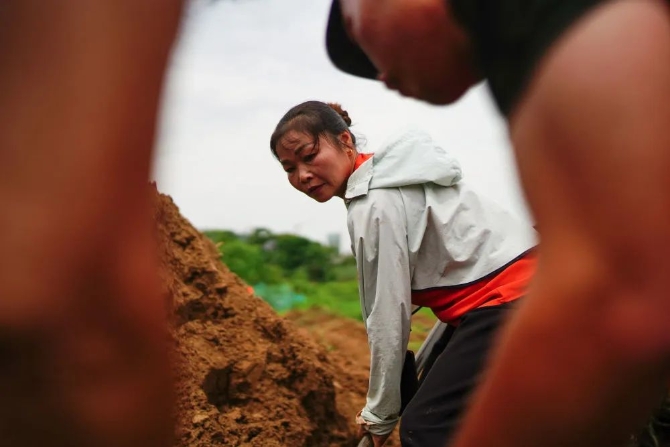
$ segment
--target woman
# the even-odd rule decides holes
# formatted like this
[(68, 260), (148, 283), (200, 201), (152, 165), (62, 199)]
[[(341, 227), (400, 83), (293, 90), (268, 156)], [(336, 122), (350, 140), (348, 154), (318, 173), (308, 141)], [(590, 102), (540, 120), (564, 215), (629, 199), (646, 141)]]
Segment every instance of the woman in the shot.
[(321, 203), (336, 197), (344, 198), (348, 213), (348, 226), (358, 270), (361, 306), (371, 352), (370, 379), (366, 405), (356, 417), (361, 432), (369, 431), (376, 446), (381, 446), (397, 424), (401, 405), (400, 380), (409, 335), (412, 305), (430, 307), (439, 319), (456, 327), (449, 342), (403, 413), (401, 437), (404, 446), (443, 446), (455, 425), (478, 375), (496, 330), (513, 307), (513, 302), (523, 295), (534, 270), (536, 237), (532, 228), (477, 194), (461, 181), (461, 170), (457, 161), (422, 132), (411, 131), (391, 140), (373, 155), (357, 152), (355, 137), (350, 130), (351, 119), (338, 105), (309, 101), (293, 107), (279, 122), (271, 138), (271, 150), (286, 172), (293, 187)]

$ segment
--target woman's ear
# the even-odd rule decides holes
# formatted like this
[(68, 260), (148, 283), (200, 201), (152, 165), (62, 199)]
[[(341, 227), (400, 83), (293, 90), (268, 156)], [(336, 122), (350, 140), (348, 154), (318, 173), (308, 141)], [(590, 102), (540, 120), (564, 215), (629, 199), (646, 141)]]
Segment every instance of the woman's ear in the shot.
[(339, 139), (341, 144), (345, 147), (351, 149), (353, 148), (353, 143), (351, 135), (349, 131), (345, 131), (340, 134)]

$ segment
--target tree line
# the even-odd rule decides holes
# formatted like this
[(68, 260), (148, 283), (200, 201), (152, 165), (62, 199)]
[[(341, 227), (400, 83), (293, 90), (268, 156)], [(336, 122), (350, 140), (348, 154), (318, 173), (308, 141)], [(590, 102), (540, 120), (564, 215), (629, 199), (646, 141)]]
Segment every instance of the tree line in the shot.
[(334, 281), (346, 281), (355, 279), (355, 262), (352, 256), (341, 256), (337, 249), (294, 234), (276, 234), (265, 228), (258, 228), (247, 234), (240, 234), (225, 230), (209, 230), (202, 232), (217, 245), (224, 263), (235, 273), (250, 284), (278, 284), (287, 282), (306, 281), (320, 283)]

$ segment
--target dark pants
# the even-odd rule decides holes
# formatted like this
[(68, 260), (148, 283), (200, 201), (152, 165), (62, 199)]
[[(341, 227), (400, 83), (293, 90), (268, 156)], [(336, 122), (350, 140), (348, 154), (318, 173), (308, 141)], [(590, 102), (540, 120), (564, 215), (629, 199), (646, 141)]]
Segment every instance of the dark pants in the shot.
[(403, 447), (445, 447), (454, 433), (473, 389), (479, 381), (482, 370), (499, 327), (515, 308), (515, 302), (501, 305), (476, 309), (466, 314), (452, 334), (443, 351), (436, 360), (417, 392), (404, 411), (400, 424), (400, 438)]

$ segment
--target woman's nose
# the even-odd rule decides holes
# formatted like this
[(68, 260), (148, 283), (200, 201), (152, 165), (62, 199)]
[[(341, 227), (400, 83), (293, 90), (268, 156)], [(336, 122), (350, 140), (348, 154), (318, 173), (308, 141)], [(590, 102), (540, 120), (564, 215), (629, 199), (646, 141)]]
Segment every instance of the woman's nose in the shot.
[(304, 168), (301, 168), (299, 174), (299, 178), (301, 183), (309, 183), (313, 177), (312, 173), (308, 169)]

